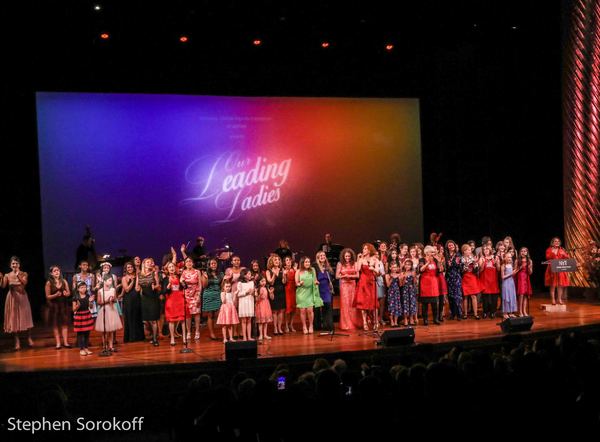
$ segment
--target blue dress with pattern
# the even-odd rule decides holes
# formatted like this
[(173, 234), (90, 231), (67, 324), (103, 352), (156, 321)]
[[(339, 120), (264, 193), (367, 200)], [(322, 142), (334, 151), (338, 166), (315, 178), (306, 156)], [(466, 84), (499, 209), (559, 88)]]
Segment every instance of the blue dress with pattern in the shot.
[(393, 277), (389, 287), (388, 292), (388, 310), (391, 316), (402, 316), (403, 311), (402, 304), (401, 289), (400, 291), (399, 278), (397, 277)]
[(402, 316), (407, 315), (413, 315), (417, 314), (417, 291), (415, 278), (411, 274), (405, 278), (404, 284), (401, 288)]
[(451, 258), (453, 259), (448, 258), (446, 264), (446, 272), (445, 276), (448, 290), (448, 299), (452, 317), (462, 317), (462, 300), (463, 296), (462, 289), (462, 272), (461, 255), (457, 253)]

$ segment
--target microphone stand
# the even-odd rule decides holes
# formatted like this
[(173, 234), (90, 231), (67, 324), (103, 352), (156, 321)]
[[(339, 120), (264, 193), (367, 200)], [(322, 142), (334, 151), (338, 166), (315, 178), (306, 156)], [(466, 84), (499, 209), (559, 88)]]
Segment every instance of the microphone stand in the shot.
[(188, 347), (187, 330), (187, 301), (185, 293), (185, 288), (187, 288), (187, 284), (182, 280), (182, 276), (181, 274), (179, 283), (182, 288), (184, 288), (183, 292), (184, 308), (184, 320), (182, 329), (183, 331), (183, 336), (184, 348), (180, 349), (180, 353), (192, 353), (192, 350)]
[(103, 310), (103, 350), (98, 355), (102, 357), (111, 356), (112, 352), (108, 348), (107, 340), (106, 325), (106, 309), (105, 311), (106, 303), (104, 283), (104, 278), (101, 272), (102, 294), (102, 300), (103, 302), (101, 307)]

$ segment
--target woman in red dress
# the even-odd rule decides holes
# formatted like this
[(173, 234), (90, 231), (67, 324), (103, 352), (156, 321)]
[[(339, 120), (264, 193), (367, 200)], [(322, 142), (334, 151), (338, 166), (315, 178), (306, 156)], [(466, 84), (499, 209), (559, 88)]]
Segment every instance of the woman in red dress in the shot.
[(468, 244), (464, 244), (461, 248), (462, 254), (461, 260), (463, 276), (462, 275), (463, 301), (463, 319), (467, 319), (468, 309), (468, 300), (471, 299), (472, 303), (474, 318), (479, 321), (477, 297), (481, 292), (481, 290), (477, 276), (479, 268), (478, 260), (473, 255), (473, 248)]
[(436, 325), (440, 325), (438, 311), (439, 297), (441, 293), (439, 283), (439, 273), (440, 265), (438, 261), (439, 258), (435, 247), (429, 245), (424, 248), (424, 257), (419, 264), (419, 271), (420, 275), (419, 282), (419, 300), (422, 305), (422, 316), (424, 325), (428, 325), (428, 305), (431, 303), (434, 322)]
[[(558, 297), (558, 304), (563, 304), (562, 298), (564, 297), (566, 288), (569, 284), (569, 279), (567, 273), (563, 272), (552, 272), (550, 263), (548, 264), (545, 275), (545, 285), (550, 287), (550, 294), (553, 306), (556, 304), (555, 292)], [(554, 237), (550, 242), (550, 246), (546, 251), (546, 260), (561, 259), (568, 259), (569, 256), (565, 249), (561, 247), (561, 242), (558, 237)]]
[(360, 322), (356, 310), (353, 306), (356, 293), (356, 280), (359, 276), (355, 264), (356, 259), (354, 251), (349, 248), (344, 248), (340, 254), (340, 260), (337, 265), (336, 270), (336, 277), (340, 282), (340, 315), (339, 326), (341, 330), (352, 330), (359, 327)]
[(368, 313), (372, 312), (373, 317), (372, 320), (373, 328), (377, 330), (378, 322), (376, 317), (377, 307), (377, 300), (375, 279), (379, 271), (379, 261), (377, 257), (377, 252), (374, 246), (368, 242), (362, 245), (362, 254), (359, 254), (356, 264), (356, 269), (359, 274), (359, 278), (354, 301), (353, 306), (361, 312), (363, 323), (363, 330), (368, 331)]
[(498, 280), (498, 270), (500, 267), (499, 259), (493, 255), (493, 251), (489, 245), (484, 245), (482, 248), (482, 253), (478, 264), (480, 269), (479, 278), (479, 284), (482, 292), (483, 310), (483, 317), (493, 319), (496, 313), (498, 302), (498, 298), (500, 291)]
[(529, 316), (529, 298), (532, 294), (532, 288), (530, 280), (530, 275), (532, 274), (533, 264), (526, 247), (522, 247), (519, 251), (519, 255), (516, 261), (515, 266), (518, 270), (516, 278), (518, 305), (519, 303), (519, 316)]
[(180, 280), (179, 276), (176, 272), (176, 266), (172, 261), (166, 265), (167, 275), (163, 281), (164, 287), (163, 291), (166, 295), (165, 310), (165, 318), (169, 324), (170, 340), (170, 345), (175, 346), (175, 328), (177, 321), (184, 321), (184, 296), (182, 288), (180, 284)]
[(296, 297), (295, 274), (294, 262), (291, 256), (286, 256), (284, 259), (284, 272), (286, 276), (285, 290), (286, 296), (285, 323), (285, 333), (296, 332), (295, 328), (293, 326), (293, 322), (296, 310)]

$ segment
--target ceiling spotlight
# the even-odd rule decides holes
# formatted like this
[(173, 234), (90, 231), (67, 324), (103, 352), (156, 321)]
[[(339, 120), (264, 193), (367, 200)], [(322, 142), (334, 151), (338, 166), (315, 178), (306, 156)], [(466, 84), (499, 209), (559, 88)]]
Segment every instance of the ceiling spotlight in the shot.
[(104, 40), (108, 40), (110, 38), (110, 34), (106, 32), (100, 34), (100, 38)]
[(100, 11), (102, 10), (102, 6), (99, 4), (95, 4), (93, 7), (94, 10), (96, 11)]
[(394, 49), (394, 45), (390, 43), (388, 43), (387, 45), (386, 43), (385, 49), (388, 51), (392, 51)]
[(516, 30), (519, 28), (516, 26), (512, 26), (511, 28), (512, 30)]
[(325, 41), (321, 43), (321, 47), (325, 49), (329, 47), (330, 45), (330, 43), (326, 41)]
[(260, 46), (262, 44), (262, 40), (258, 39), (254, 39), (256, 40), (253, 40), (253, 45), (256, 46)]
[(179, 41), (182, 43), (185, 43), (189, 41), (189, 38), (187, 36), (183, 35), (179, 37)]

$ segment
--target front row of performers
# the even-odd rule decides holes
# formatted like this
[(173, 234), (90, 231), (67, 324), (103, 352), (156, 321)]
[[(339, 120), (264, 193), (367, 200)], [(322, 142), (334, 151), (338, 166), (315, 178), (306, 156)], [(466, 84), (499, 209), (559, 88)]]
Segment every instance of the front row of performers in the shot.
[[(179, 262), (173, 249), (171, 260), (160, 269), (151, 258), (133, 260), (125, 264), (120, 278), (111, 272), (111, 263), (103, 263), (99, 274), (91, 273), (88, 262), (82, 261), (70, 285), (57, 266), (52, 266), (45, 287), (46, 304), (45, 317), (52, 325), (57, 349), (69, 346), (69, 328), (72, 323), (81, 356), (89, 355), (89, 335), (92, 330), (101, 331), (104, 346), (116, 352), (115, 332), (124, 328), (124, 342), (149, 340), (156, 347), (163, 321), (168, 322), (170, 345), (176, 345), (177, 323), (184, 322), (182, 338), (185, 343), (200, 339), (201, 314), (206, 317), (210, 339), (217, 340), (215, 325), (221, 325), (222, 341), (245, 340), (270, 340), (269, 323), (274, 336), (295, 332), (295, 315), (299, 312), (302, 333), (311, 334), (315, 329), (330, 331), (334, 330), (332, 302), (335, 280), (339, 280), (340, 310), (339, 330), (376, 329), (385, 324), (387, 318), (392, 327), (418, 325), (417, 304), (421, 304), (421, 323), (428, 326), (431, 312), (433, 324), (439, 325), (445, 320), (481, 319), (479, 305), (484, 318), (495, 318), (500, 310), (503, 318), (529, 315), (529, 298), (532, 294), (530, 279), (534, 266), (527, 247), (515, 249), (510, 238), (493, 245), (490, 240), (477, 249), (448, 240), (443, 247), (434, 241), (428, 246), (400, 244), (388, 252), (385, 242), (377, 250), (372, 243), (364, 243), (358, 256), (351, 248), (342, 249), (336, 269), (331, 268), (324, 251), (318, 251), (314, 260), (303, 256), (297, 264), (290, 256), (271, 255), (264, 271), (255, 259), (248, 267), (243, 267), (239, 256), (232, 256), (231, 267), (220, 273), (217, 260), (210, 260), (207, 271), (195, 269), (193, 259), (185, 256)], [(15, 350), (21, 349), (20, 334), (26, 332), (29, 346), (34, 346), (30, 333), (34, 323), (26, 290), (28, 275), (20, 269), (20, 260), (14, 256), (10, 262), (11, 272), (0, 276), (3, 288), (9, 287), (5, 305), (4, 331), (14, 335)], [(548, 265), (545, 281), (550, 288), (553, 303), (562, 303), (568, 279), (565, 273), (553, 273)], [(568, 257), (558, 238), (553, 238), (546, 254), (547, 259)]]

